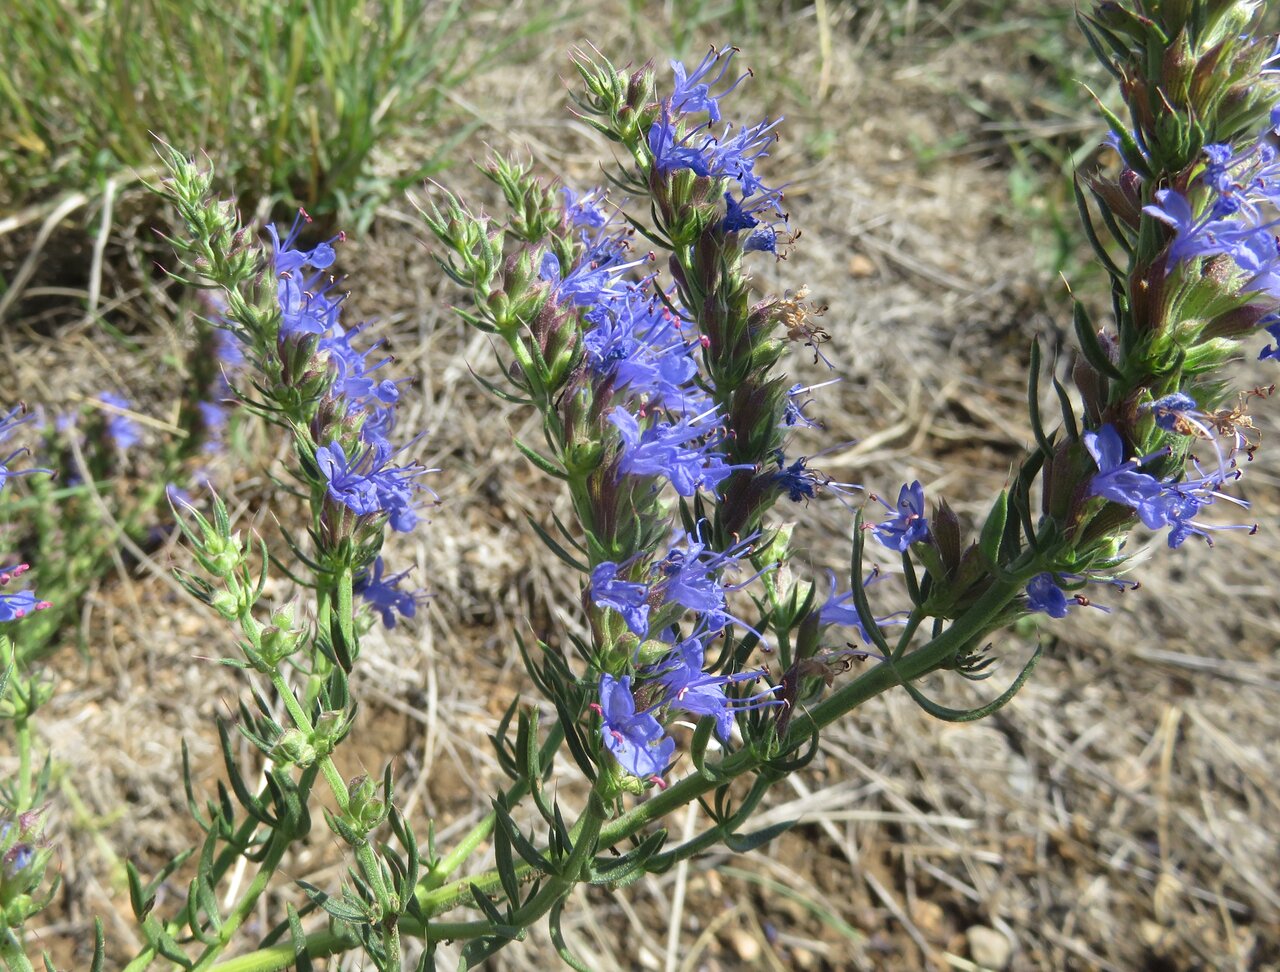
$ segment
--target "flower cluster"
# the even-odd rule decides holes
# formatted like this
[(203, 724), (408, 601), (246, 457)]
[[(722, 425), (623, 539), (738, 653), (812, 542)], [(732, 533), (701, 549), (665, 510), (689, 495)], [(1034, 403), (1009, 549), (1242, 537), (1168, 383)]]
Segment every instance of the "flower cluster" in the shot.
[[(1155, 191), (1155, 202), (1142, 211), (1170, 227), (1174, 233), (1166, 251), (1166, 272), (1172, 273), (1177, 266), (1196, 260), (1226, 255), (1241, 274), (1241, 292), (1280, 299), (1280, 250), (1275, 229), (1280, 220), (1280, 155), (1274, 142), (1280, 132), (1280, 106), (1271, 110), (1269, 123), (1252, 142), (1238, 149), (1228, 144), (1211, 144), (1204, 146), (1202, 168), (1187, 193), (1169, 187)], [(1280, 339), (1280, 319), (1271, 313), (1260, 322), (1273, 337)], [(1269, 345), (1259, 356), (1280, 359), (1280, 352)]]
[[(1242, 506), (1248, 505), (1221, 492), (1221, 486), (1230, 478), (1239, 478), (1240, 470), (1221, 458), (1219, 468), (1207, 474), (1197, 468), (1199, 474), (1181, 481), (1162, 479), (1140, 471), (1143, 465), (1168, 455), (1168, 449), (1140, 458), (1126, 460), (1123, 441), (1114, 426), (1107, 424), (1097, 431), (1084, 433), (1084, 444), (1099, 469), (1089, 482), (1088, 493), (1133, 508), (1147, 527), (1154, 530), (1169, 528), (1168, 541), (1170, 547), (1179, 547), (1189, 536), (1196, 535), (1209, 539), (1208, 531), (1226, 529), (1256, 529), (1250, 525), (1210, 526), (1196, 519), (1201, 510), (1218, 499), (1224, 499)], [(1171, 427), (1177, 416), (1187, 414), (1187, 409), (1179, 409), (1168, 400), (1164, 400), (1163, 411)]]
[[(399, 398), (398, 382), (373, 376), (375, 372), (390, 362), (389, 356), (370, 363), (376, 344), (360, 352), (352, 343), (360, 328), (345, 329), (339, 319), (345, 294), (333, 295), (338, 279), (324, 275), (337, 259), (333, 244), (344, 239), (341, 234), (308, 250), (298, 250), (298, 242), (309, 217), (301, 211), (283, 241), (274, 226), (267, 228), (272, 241), (280, 316), (279, 339), (282, 345), (311, 336), (316, 338), (316, 365), (327, 368), (331, 379), (327, 394), (335, 413), (344, 419), (318, 431), (331, 439), (315, 448), (315, 462), (332, 501), (360, 516), (383, 517), (395, 531), (410, 532), (420, 520), (419, 493), (430, 491), (416, 480), (428, 471), (418, 464), (400, 465), (393, 460), (407, 447), (396, 448), (388, 439), (394, 425), (394, 407)], [(339, 434), (338, 424), (357, 430), (357, 437)], [(315, 272), (301, 277), (307, 267)]]
[(729, 187), (724, 194), (726, 210), (722, 224), (725, 233), (747, 233), (741, 244), (745, 252), (762, 251), (776, 254), (779, 241), (787, 242), (787, 214), (781, 209), (782, 190), (765, 184), (754, 169), (777, 139), (776, 129), (781, 119), (736, 128), (728, 123), (718, 135), (711, 127), (721, 121), (720, 99), (732, 91), (750, 72), (740, 75), (718, 93), (711, 92), (727, 76), (736, 48), (713, 49), (691, 73), (679, 62), (671, 63), (676, 76), (675, 92), (661, 105), (659, 117), (652, 125), (646, 137), (656, 170), (667, 173), (687, 168), (699, 176), (726, 180)]

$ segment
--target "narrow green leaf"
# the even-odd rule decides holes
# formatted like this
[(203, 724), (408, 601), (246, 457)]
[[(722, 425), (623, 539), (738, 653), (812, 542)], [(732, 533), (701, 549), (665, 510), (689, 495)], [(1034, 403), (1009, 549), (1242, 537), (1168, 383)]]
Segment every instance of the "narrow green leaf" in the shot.
[(564, 939), (561, 927), (561, 914), (566, 900), (562, 897), (552, 907), (548, 916), (548, 926), (551, 939), (561, 960), (576, 972), (594, 972), (590, 968), (580, 961), (570, 952)]
[(494, 903), (485, 892), (483, 892), (477, 884), (472, 883), (467, 886), (476, 905), (494, 926), (502, 925), (505, 919)]
[(724, 839), (726, 846), (736, 853), (748, 853), (768, 843), (793, 827), (798, 821), (792, 820), (775, 824), (749, 834), (727, 834)]
[(988, 716), (1001, 708), (1014, 698), (1031, 675), (1043, 652), (1042, 647), (1037, 646), (1036, 650), (1009, 688), (997, 698), (981, 706), (966, 710), (947, 707), (928, 699), (921, 691), (907, 681), (898, 679), (915, 702), (929, 714), (944, 721), (958, 723), (974, 721)]
[(532, 399), (509, 392), (490, 381), (469, 367), (473, 378), (488, 392), (503, 401), (524, 406), (530, 406), (534, 404)]
[(90, 972), (104, 972), (105, 960), (105, 941), (103, 924), (101, 918), (95, 916), (94, 923), (94, 952)]
[(514, 904), (518, 903), (520, 895), (519, 884), (516, 873), (511, 841), (507, 831), (504, 827), (496, 827), (493, 833), (493, 847), (495, 858), (495, 865), (503, 890), (507, 897), (508, 902)]
[(292, 903), (286, 903), (287, 919), (291, 944), (293, 949), (295, 972), (312, 972), (312, 965), (306, 942), (306, 934), (302, 924), (300, 915)]
[(1028, 407), (1032, 430), (1042, 453), (1046, 456), (1052, 455), (1052, 446), (1045, 433), (1041, 417), (1039, 399), (1039, 378), (1041, 366), (1041, 356), (1038, 339), (1032, 341), (1028, 374)]
[(999, 552), (1005, 529), (1008, 512), (1008, 492), (1001, 490), (983, 526), (979, 541), (979, 551), (987, 562), (994, 566), (999, 566)]
[(883, 655), (888, 656), (891, 650), (881, 628), (872, 611), (863, 581), (863, 555), (865, 543), (865, 532), (862, 528), (863, 524), (863, 514), (860, 509), (855, 518), (852, 543), (850, 584), (854, 605), (864, 629), (870, 636)]
[(327, 892), (303, 880), (298, 880), (298, 885), (312, 902), (334, 918), (340, 921), (355, 924), (366, 923), (369, 919), (369, 915), (364, 909), (356, 907), (349, 898), (336, 899)]
[[(1073, 182), (1074, 195), (1082, 227), (1094, 253), (1112, 279), (1123, 279), (1124, 275), (1112, 259), (1105, 245), (1097, 234), (1088, 205), (1087, 199), (1080, 187), (1079, 177), (1074, 177)], [(1130, 243), (1120, 234), (1119, 227), (1108, 221), (1108, 227), (1121, 246), (1128, 247)], [(1100, 206), (1100, 211), (1107, 213), (1105, 207)]]
[(590, 568), (563, 548), (548, 532), (537, 523), (531, 515), (527, 515), (526, 518), (528, 523), (543, 542), (558, 558), (571, 567), (583, 574), (590, 574)]
[(1059, 400), (1064, 427), (1067, 429), (1070, 442), (1079, 440), (1079, 430), (1076, 419), (1074, 408), (1067, 390), (1055, 376), (1053, 383), (1054, 389)]
[(535, 450), (523, 443), (519, 438), (513, 440), (518, 450), (538, 469), (551, 477), (562, 480), (567, 480), (567, 473), (550, 459), (543, 456)]
[(498, 827), (503, 830), (522, 859), (547, 875), (552, 875), (554, 871), (550, 864), (534, 845), (521, 831), (502, 802), (495, 800), (493, 804)]
[(156, 903), (154, 897), (146, 892), (138, 871), (131, 861), (125, 860), (125, 866), (132, 911), (140, 924), (144, 921)]
[(711, 716), (705, 716), (699, 720), (694, 733), (691, 745), (691, 757), (696, 769), (704, 779), (713, 782), (717, 779), (717, 774), (706, 765), (706, 752), (716, 720)]

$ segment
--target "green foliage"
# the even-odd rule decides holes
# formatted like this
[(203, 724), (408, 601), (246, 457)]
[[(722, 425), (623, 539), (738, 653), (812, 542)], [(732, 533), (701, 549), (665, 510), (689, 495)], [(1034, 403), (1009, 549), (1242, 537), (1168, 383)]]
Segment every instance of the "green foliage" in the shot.
[[(324, 217), (341, 211), (358, 227), (367, 223), (378, 203), (444, 165), (450, 146), (467, 132), (459, 125), (447, 138), (442, 131), (448, 94), (481, 60), (462, 61), (468, 6), (457, 0), (115, 0), (109, 2), (36, 0), (7, 6), (0, 19), (7, 50), (0, 71), (0, 129), (12, 133), (0, 151), (0, 184), (8, 184), (14, 205), (60, 189), (88, 186), (123, 170), (154, 168), (156, 137), (177, 146), (205, 146), (248, 210), (267, 200), (302, 205)], [(378, 152), (408, 132), (433, 147), (428, 155), (393, 161)]]

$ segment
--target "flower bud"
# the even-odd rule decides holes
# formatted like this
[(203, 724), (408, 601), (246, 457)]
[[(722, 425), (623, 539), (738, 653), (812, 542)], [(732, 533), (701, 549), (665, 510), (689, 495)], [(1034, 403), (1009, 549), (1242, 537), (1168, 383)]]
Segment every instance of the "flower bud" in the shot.
[(317, 717), (314, 728), (313, 738), (317, 745), (323, 747), (327, 751), (332, 750), (336, 745), (348, 728), (349, 720), (346, 712), (342, 710), (326, 710)]
[(263, 628), (260, 638), (259, 657), (268, 670), (273, 670), (286, 658), (297, 651), (303, 638), (303, 633), (293, 628), (292, 607), (273, 614), (271, 625)]
[(213, 595), (209, 603), (225, 620), (235, 620), (238, 616), (240, 605), (240, 599), (230, 591), (222, 590)]
[(270, 754), (270, 758), (277, 763), (289, 763), (305, 768), (313, 764), (319, 755), (308, 739), (306, 734), (295, 728), (290, 728), (282, 734)]
[(379, 826), (386, 817), (389, 809), (386, 803), (379, 797), (380, 789), (376, 782), (366, 776), (360, 775), (348, 782), (349, 799), (346, 820), (356, 831), (366, 833)]

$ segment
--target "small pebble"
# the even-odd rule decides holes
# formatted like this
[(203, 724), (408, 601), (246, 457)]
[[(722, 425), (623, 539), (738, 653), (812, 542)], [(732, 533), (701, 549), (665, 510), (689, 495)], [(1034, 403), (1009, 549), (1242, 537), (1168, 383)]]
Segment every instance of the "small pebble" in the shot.
[(1012, 955), (1012, 944), (1005, 934), (988, 927), (978, 925), (967, 928), (966, 935), (970, 957), (978, 965), (993, 972), (1002, 972), (1008, 964)]
[(761, 957), (761, 947), (758, 938), (742, 928), (733, 928), (726, 934), (727, 944), (737, 957), (745, 963), (755, 963)]

